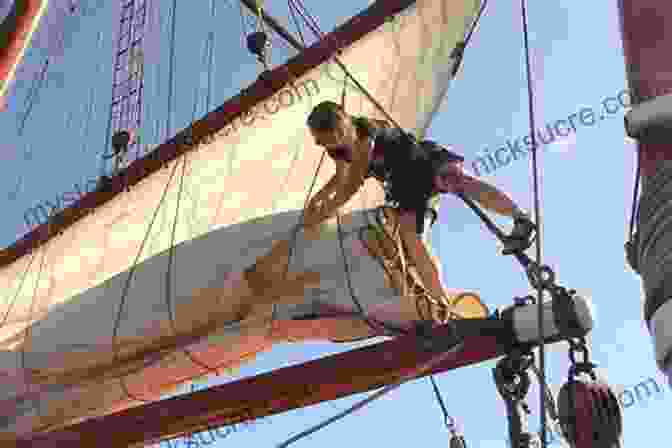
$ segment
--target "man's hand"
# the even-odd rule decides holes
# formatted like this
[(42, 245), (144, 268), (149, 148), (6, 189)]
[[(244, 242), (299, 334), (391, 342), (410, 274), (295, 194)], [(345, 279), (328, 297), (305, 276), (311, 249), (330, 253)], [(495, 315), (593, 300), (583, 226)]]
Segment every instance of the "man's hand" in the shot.
[(504, 242), (505, 247), (502, 253), (504, 255), (510, 255), (516, 253), (523, 252), (531, 246), (533, 240), (532, 237), (535, 232), (537, 227), (527, 215), (523, 213), (519, 213), (514, 219), (514, 227), (511, 233)]
[(326, 200), (318, 200), (310, 203), (306, 208), (304, 212), (303, 217), (302, 223), (304, 227), (308, 228), (317, 226), (324, 220), (326, 219), (327, 211), (327, 207)]

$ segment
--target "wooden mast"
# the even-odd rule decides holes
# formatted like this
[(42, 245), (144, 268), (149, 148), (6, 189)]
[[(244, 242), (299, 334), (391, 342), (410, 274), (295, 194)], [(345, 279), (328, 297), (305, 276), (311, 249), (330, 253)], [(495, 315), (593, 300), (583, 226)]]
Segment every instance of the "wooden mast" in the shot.
[(620, 19), (626, 69), (633, 110), (626, 117), (626, 128), (631, 135), (635, 116), (639, 116), (638, 148), (640, 159), (642, 188), (640, 201), (641, 205), (637, 223), (639, 236), (634, 253), (635, 267), (642, 279), (645, 296), (644, 314), (653, 338), (658, 367), (672, 374), (672, 334), (669, 329), (672, 323), (672, 259), (669, 254), (672, 247), (672, 158), (672, 95), (672, 67), (672, 59), (668, 56), (672, 47), (672, 2), (661, 0), (619, 0)]
[(16, 0), (7, 16), (0, 24), (0, 97), (5, 95), (7, 88), (13, 77), (17, 67), (23, 58), (24, 54), (41, 19), (46, 11), (48, 0)]

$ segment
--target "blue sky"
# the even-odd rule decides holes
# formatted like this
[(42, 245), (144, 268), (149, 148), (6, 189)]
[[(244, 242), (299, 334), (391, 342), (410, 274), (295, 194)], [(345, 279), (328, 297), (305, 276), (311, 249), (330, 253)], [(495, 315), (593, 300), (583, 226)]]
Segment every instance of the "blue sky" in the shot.
[[(651, 376), (661, 386), (661, 392), (625, 409), (624, 446), (652, 444), (662, 436), (663, 415), (670, 414), (664, 402), (670, 391), (655, 367), (649, 336), (641, 322), (642, 304), (640, 281), (625, 265), (622, 246), (627, 229), (633, 178), (634, 147), (625, 140), (621, 110), (591, 126), (580, 127), (572, 137), (544, 147), (541, 153), (544, 262), (551, 265), (564, 285), (592, 295), (597, 308), (597, 325), (591, 336), (592, 354), (612, 384), (628, 389)], [(71, 38), (62, 55), (56, 55), (57, 46), (44, 30), (31, 50), (10, 99), (8, 112), (0, 116), (0, 130), (8, 137), (0, 149), (0, 182), (3, 219), (0, 223), (0, 244), (5, 247), (24, 232), (22, 216), (26, 208), (97, 176), (99, 155), (103, 144), (111, 92), (112, 40), (116, 33), (117, 9), (96, 0), (88, 0), (88, 17), (55, 15), (49, 33), (65, 25)], [(530, 16), (537, 126), (565, 118), (585, 107), (599, 108), (601, 102), (626, 87), (616, 4), (614, 0), (530, 3)], [(519, 5), (515, 2), (491, 2), (467, 53), (462, 70), (427, 137), (457, 146), (471, 162), (487, 148), (494, 151), (508, 140), (528, 134), (527, 98)], [(218, 1), (216, 17), (210, 17), (210, 0), (195, 2), (178, 1), (176, 91), (171, 134), (193, 120), (194, 86), (204, 82), (203, 70), (195, 70), (203, 61), (203, 43), (209, 30), (215, 33), (216, 43), (212, 109), (257, 77), (257, 64), (241, 47), (240, 18), (232, 0)], [(445, 282), (452, 288), (477, 289), (491, 308), (510, 304), (513, 296), (530, 293), (525, 277), (513, 259), (499, 256), (497, 244), (471, 212), (454, 199), (446, 197), (433, 243), (443, 263)], [(447, 433), (427, 379), (407, 384), (354, 415), (294, 444), (298, 446), (384, 445), (393, 447), (414, 444), (437, 446), (447, 443)], [(504, 447), (507, 431), (504, 409), (491, 381), (491, 362), (438, 376), (449, 412), (457, 418), (471, 446), (485, 448)], [(241, 443), (270, 447), (334, 414), (366, 395), (360, 395), (272, 417), (208, 446), (221, 447)], [(168, 63), (168, 19), (165, 15), (160, 33), (148, 53), (155, 65), (144, 73), (153, 80), (145, 96), (146, 114), (161, 123), (165, 122)], [(316, 343), (280, 346), (239, 370), (242, 377), (347, 349), (343, 346)], [(513, 162), (486, 177), (529, 210), (533, 205), (529, 159)], [(367, 5), (365, 0), (304, 1), (325, 31)], [(38, 73), (46, 55), (53, 57), (48, 76), (19, 136), (18, 130), (31, 88), (30, 77)], [(550, 385), (561, 385), (567, 373), (568, 361), (564, 345), (547, 355), (547, 373)], [(270, 12), (287, 19), (286, 1), (267, 1)], [(146, 142), (164, 141), (167, 131), (163, 126), (158, 133), (145, 131)], [(538, 391), (534, 386), (530, 394), (530, 406), (536, 415)], [(196, 115), (202, 116), (207, 110), (202, 89)], [(168, 13), (170, 2), (162, 2), (163, 15)]]

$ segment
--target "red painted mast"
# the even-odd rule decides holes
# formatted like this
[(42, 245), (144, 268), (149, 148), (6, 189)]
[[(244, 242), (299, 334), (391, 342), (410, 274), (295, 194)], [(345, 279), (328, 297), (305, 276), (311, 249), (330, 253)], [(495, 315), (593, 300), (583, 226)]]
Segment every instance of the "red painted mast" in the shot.
[(16, 0), (7, 16), (0, 24), (0, 96), (4, 95), (7, 87), (12, 78), (17, 66), (23, 57), (25, 50), (47, 6), (47, 0)]
[(672, 60), (669, 56), (672, 46), (672, 2), (665, 0), (619, 0), (622, 36), (628, 82), (632, 97), (632, 110), (626, 117), (626, 128), (629, 134), (637, 139), (640, 158), (642, 188), (637, 222), (638, 232), (633, 251), (634, 267), (642, 277), (645, 296), (644, 315), (653, 338), (658, 366), (669, 375), (672, 371), (672, 300), (672, 259), (670, 255), (672, 246), (672, 141)]

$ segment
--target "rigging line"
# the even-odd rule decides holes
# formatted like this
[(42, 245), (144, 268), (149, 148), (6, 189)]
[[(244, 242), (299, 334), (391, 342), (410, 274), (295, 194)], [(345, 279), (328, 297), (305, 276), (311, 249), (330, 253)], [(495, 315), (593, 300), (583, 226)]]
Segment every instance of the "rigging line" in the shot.
[(324, 35), (321, 30), (319, 23), (315, 15), (311, 14), (305, 4), (302, 0), (294, 0), (298, 6), (303, 12), (312, 25), (311, 29), (315, 30), (319, 33), (321, 38), (325, 36)]
[(324, 35), (321, 30), (317, 21), (310, 13), (305, 6), (300, 0), (289, 0), (293, 2), (299, 15), (304, 19), (304, 21), (308, 27), (315, 35), (321, 39)]
[(33, 251), (24, 271), (21, 276), (19, 285), (14, 296), (9, 304), (8, 308), (0, 324), (0, 330), (6, 325), (10, 313), (18, 299), (20, 293), (27, 278), (30, 268), (32, 264), (35, 259), (37, 251)]
[[(114, 325), (112, 342), (113, 350), (113, 363), (117, 362), (119, 354), (117, 344), (117, 335), (121, 317), (130, 286), (130, 281), (134, 273), (141, 255), (159, 211), (164, 201), (178, 165), (177, 160), (174, 165), (159, 202), (157, 206), (142, 243), (137, 255), (127, 277), (120, 301), (119, 307)], [(173, 95), (175, 52), (176, 16), (176, 0), (173, 0), (172, 4), (171, 25), (171, 37), (169, 42), (170, 48), (169, 70), (167, 115), (166, 122), (166, 129), (167, 139), (169, 138), (171, 126), (171, 115), (173, 103)], [(137, 401), (147, 402), (138, 397), (134, 397), (128, 392), (123, 378), (120, 378), (120, 385), (128, 397)]]
[[(188, 161), (188, 153), (184, 152), (183, 158), (182, 169), (176, 202), (175, 213), (171, 233), (171, 238), (169, 251), (168, 266), (165, 277), (166, 287), (166, 303), (168, 310), (171, 326), (174, 336), (178, 334), (176, 323), (176, 317), (173, 311), (172, 295), (172, 281), (173, 267), (176, 254), (175, 247), (176, 232), (182, 196), (184, 189), (184, 180), (186, 176), (186, 168)], [(197, 358), (192, 351), (185, 348), (181, 350), (190, 361), (205, 371), (205, 373), (214, 373), (219, 376), (219, 370), (209, 366)], [(192, 114), (192, 122), (195, 121), (197, 111), (199, 87), (198, 82), (194, 87), (194, 98)], [(208, 39), (204, 44), (204, 50), (203, 55), (205, 60), (207, 51)], [(228, 324), (234, 323), (230, 321)]]
[(215, 32), (210, 30), (208, 37), (209, 41), (208, 54), (207, 83), (206, 98), (206, 112), (209, 112), (211, 109), (212, 85), (214, 58)]
[[(52, 210), (47, 221), (47, 230), (41, 245), (42, 249), (42, 254), (39, 268), (31, 302), (29, 314), (29, 317), (33, 315), (34, 306), (36, 301), (46, 257), (47, 249), (51, 242), (49, 238), (51, 234), (51, 230), (54, 214)], [(23, 332), (24, 335), (20, 351), (20, 368), (23, 375), (24, 382), (26, 389), (25, 393), (30, 395), (31, 376), (28, 368), (26, 365), (26, 350), (28, 345), (28, 341), (32, 334), (31, 330), (34, 323), (29, 322)]]
[[(319, 172), (326, 156), (326, 151), (323, 151), (314, 174), (311, 184), (306, 196), (299, 220), (299, 221), (292, 231), (292, 235), (288, 250), (287, 263), (283, 275), (283, 282), (286, 281), (289, 274), (289, 270), (291, 259), (297, 243), (298, 233), (303, 226), (304, 228), (304, 222), (306, 209), (314, 188), (318, 179)], [(271, 336), (273, 332), (273, 327), (276, 320), (276, 309), (275, 304), (273, 304), (270, 322), (269, 325), (269, 336)]]
[[(166, 303), (168, 310), (171, 327), (174, 335), (178, 334), (176, 323), (176, 317), (173, 310), (172, 295), (172, 277), (175, 255), (175, 243), (177, 223), (184, 184), (184, 179), (186, 171), (187, 159), (187, 152), (183, 156), (182, 170), (176, 203), (175, 217), (173, 223), (171, 234), (171, 238), (169, 251), (168, 266), (165, 277), (166, 291)], [(218, 370), (209, 366), (196, 358), (192, 352), (185, 347), (181, 350), (190, 361), (206, 371), (204, 373), (214, 373), (219, 375)]]
[[(215, 29), (217, 29), (212, 26), (208, 36), (210, 40), (208, 41), (210, 42), (208, 60), (208, 74), (206, 104), (207, 111), (211, 111), (212, 76), (214, 61), (215, 33)], [(216, 17), (215, 0), (211, 0), (211, 18), (213, 22)]]
[[(339, 244), (343, 261), (346, 281), (351, 298), (358, 310), (360, 317), (372, 330), (375, 334), (378, 330), (372, 322), (361, 303), (356, 296), (353, 289), (350, 269), (347, 260), (347, 256), (345, 250), (341, 225), (340, 214), (338, 211), (336, 215), (337, 219), (337, 230), (339, 238)], [(376, 322), (380, 325), (387, 331), (392, 334), (399, 334), (404, 335), (408, 334), (408, 331), (398, 327), (382, 322)]]
[[(110, 97), (111, 97), (107, 122), (105, 135), (105, 139), (100, 161), (100, 169), (99, 174), (102, 178), (106, 176), (106, 160), (105, 155), (110, 145), (114, 106), (115, 93), (116, 73), (114, 65), (117, 61), (113, 61), (112, 71), (111, 92)], [(117, 46), (120, 47), (120, 37), (117, 41)], [(114, 50), (114, 42), (113, 41), (112, 46)], [(119, 33), (121, 35), (121, 29)], [(101, 67), (102, 69), (102, 62)]]
[(24, 107), (27, 107), (35, 93), (36, 88), (38, 79), (37, 77), (34, 77), (28, 92), (24, 101)]
[[(558, 417), (556, 404), (554, 399), (553, 394), (548, 385), (545, 386), (546, 405), (546, 409), (549, 414), (550, 418), (554, 421), (558, 421)], [(531, 368), (537, 377), (537, 378), (541, 383), (541, 373), (535, 364), (531, 364)]]
[(478, 25), (486, 7), (488, 0), (482, 0), (479, 10), (476, 17), (473, 22), (464, 40), (464, 44), (465, 48), (469, 44), (472, 37), (475, 32), (477, 25)]
[[(127, 294), (130, 287), (130, 280), (135, 271), (137, 264), (150, 233), (158, 212), (163, 204), (178, 165), (176, 160), (160, 200), (139, 251), (127, 279), (115, 322), (113, 333), (113, 362), (117, 362), (118, 358), (117, 335), (123, 308), (126, 301)], [(168, 95), (166, 126), (166, 138), (170, 138), (171, 126), (171, 120), (173, 109), (175, 57), (176, 27), (176, 7), (177, 1), (173, 0), (171, 11), (171, 36), (169, 42), (169, 68)], [(127, 387), (123, 376), (120, 379), (120, 385), (126, 396), (133, 400), (143, 402), (150, 402), (130, 393)]]
[[(355, 79), (344, 63), (337, 56), (333, 56), (334, 60), (344, 73), (366, 97), (386, 118), (390, 123), (400, 131), (405, 132), (398, 122), (392, 118), (390, 114), (383, 107), (357, 79)], [(479, 13), (479, 14), (472, 24), (472, 25), (463, 45), (462, 54), (465, 51), (468, 43), (467, 38), (470, 40), (473, 33), (480, 20), (487, 1), (485, 0)], [(326, 36), (320, 31), (318, 26), (318, 31), (313, 30), (320, 39), (328, 38), (335, 39), (333, 35)], [(297, 0), (297, 2), (304, 10), (309, 18), (310, 19), (314, 20), (301, 1)], [(302, 15), (305, 21), (307, 20), (305, 15)], [(309, 28), (312, 28), (309, 22)], [(340, 53), (340, 44), (339, 48), (338, 52)], [(306, 49), (303, 46), (301, 50)], [(297, 45), (296, 41), (294, 44)]]
[[(372, 319), (367, 315), (365, 310), (356, 296), (352, 284), (350, 271), (344, 246), (340, 217), (340, 213), (336, 212), (338, 237), (346, 276), (346, 281), (351, 298), (358, 310), (359, 317), (368, 325), (375, 334), (378, 330), (373, 323), (377, 321), (378, 325), (391, 334), (404, 335), (409, 333), (406, 330), (378, 320)], [(301, 11), (297, 11), (308, 25), (311, 29), (311, 25), (305, 16), (308, 15), (311, 20), (315, 21), (300, 0), (297, 0), (297, 4), (301, 6), (304, 10), (304, 15)], [(341, 98), (341, 106), (345, 109), (346, 79), (344, 76), (344, 83)], [(319, 24), (315, 24), (313, 31), (320, 35)], [(405, 280), (405, 270), (403, 274)], [(422, 317), (421, 312), (419, 317)]]
[[(237, 1), (239, 8), (242, 26), (242, 32), (243, 30), (241, 37), (243, 43), (245, 46), (245, 36), (247, 33), (248, 29), (252, 28), (253, 30), (254, 26), (255, 25), (250, 25), (249, 21), (249, 17), (246, 22), (247, 17), (243, 8), (243, 5), (239, 2), (241, 1)], [(237, 0), (232, 0), (235, 1)]]
[(450, 358), (455, 353), (451, 350), (437, 354), (428, 361), (408, 370), (407, 374), (402, 374), (399, 379), (395, 382), (370, 395), (370, 396), (338, 414), (316, 425), (311, 428), (296, 435), (277, 446), (277, 448), (285, 448), (291, 444), (323, 428), (332, 423), (345, 417), (362, 408), (371, 402), (379, 398), (397, 388), (403, 384), (432, 370), (438, 364)]
[(28, 106), (23, 115), (17, 131), (18, 136), (22, 136), (27, 120), (33, 109), (37, 97), (46, 77), (46, 72), (48, 68), (49, 59), (45, 59), (42, 70), (39, 75), (39, 80), (37, 80), (37, 85), (31, 93), (33, 93), (29, 100)]
[(434, 375), (429, 375), (429, 379), (431, 383), (434, 393), (439, 404), (441, 409), (442, 415), (443, 413), (445, 423), (448, 424), (451, 419), (451, 417), (447, 410), (446, 406), (438, 386), (435, 380)]
[(169, 42), (169, 62), (168, 99), (166, 127), (166, 138), (170, 138), (171, 126), (171, 114), (173, 111), (174, 80), (175, 60), (175, 56), (176, 24), (176, 12), (177, 0), (172, 0), (171, 27), (171, 34)]
[(90, 129), (90, 125), (94, 114), (93, 113), (95, 98), (95, 89), (92, 87), (90, 90), (90, 101), (88, 105), (87, 117), (83, 126), (82, 133), (82, 152), (84, 155), (87, 151), (88, 141), (88, 137)]
[[(131, 280), (138, 265), (139, 260), (150, 235), (153, 226), (160, 209), (164, 202), (172, 180), (175, 174), (178, 165), (177, 161), (175, 161), (168, 180), (164, 188), (162, 195), (156, 208), (132, 266), (128, 272), (122, 293), (113, 328), (112, 344), (113, 356), (113, 364), (119, 360), (119, 348), (117, 345), (118, 332), (123, 311), (130, 288)], [(146, 402), (147, 401), (131, 395), (128, 391), (122, 378), (119, 378), (121, 387), (126, 395), (130, 398), (137, 401)]]
[(288, 6), (293, 23), (296, 28), (300, 38), (301, 42), (305, 48), (306, 42), (297, 17), (297, 10), (298, 8), (293, 0), (288, 0)]
[[(344, 245), (340, 213), (337, 209), (336, 215), (337, 221), (337, 230), (339, 239), (339, 243), (344, 269), (345, 276), (349, 294), (358, 311), (359, 317), (372, 331), (373, 335), (377, 334), (378, 330), (373, 323), (376, 322), (387, 332), (391, 335), (396, 334), (401, 336), (409, 333), (402, 328), (397, 327), (379, 320), (370, 318), (356, 295), (353, 288), (351, 274)], [(344, 77), (343, 86), (341, 96), (341, 109), (346, 110), (346, 82)], [(405, 280), (405, 271), (401, 275)], [(401, 295), (405, 295), (405, 287)], [(323, 154), (327, 152), (325, 150)]]
[(636, 145), (636, 151), (637, 155), (636, 164), (636, 171), (633, 189), (633, 194), (631, 214), (630, 218), (629, 227), (629, 240), (632, 241), (633, 237), (634, 230), (634, 226), (636, 218), (639, 213), (639, 199), (638, 201), (641, 176), (641, 152), (638, 145)]
[[(537, 236), (535, 246), (536, 252), (535, 256), (536, 266), (541, 267), (542, 249), (542, 226), (540, 204), (539, 171), (537, 158), (538, 150), (535, 133), (534, 94), (530, 56), (528, 24), (527, 9), (527, 0), (521, 0), (521, 10), (526, 71), (528, 99), (528, 106), (530, 133), (532, 140), (532, 166), (535, 221), (537, 226)], [(539, 339), (538, 345), (541, 377), (540, 398), (540, 409), (544, 409), (546, 389), (547, 385), (545, 367), (545, 350), (544, 337), (545, 331), (544, 327), (543, 286), (540, 281), (537, 287), (537, 311)], [(546, 412), (541, 412), (541, 438), (542, 448), (547, 448), (547, 431)]]

